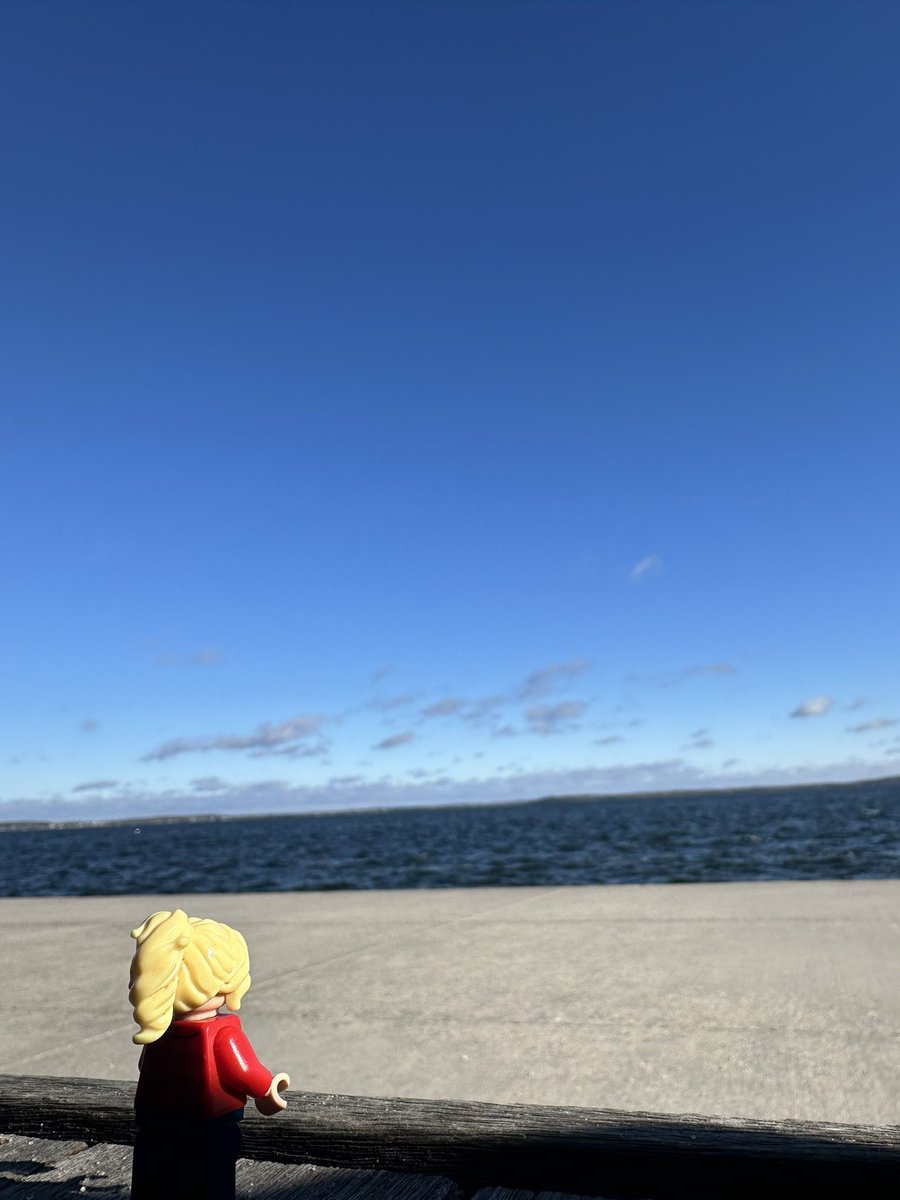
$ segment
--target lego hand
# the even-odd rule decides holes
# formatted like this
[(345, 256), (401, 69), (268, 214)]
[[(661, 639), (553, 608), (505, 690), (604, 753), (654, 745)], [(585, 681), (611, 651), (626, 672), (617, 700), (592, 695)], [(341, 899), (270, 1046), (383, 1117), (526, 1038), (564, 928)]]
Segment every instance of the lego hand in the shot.
[(279, 1094), (290, 1085), (290, 1078), (288, 1074), (283, 1072), (274, 1076), (268, 1092), (264, 1096), (255, 1099), (255, 1104), (259, 1112), (264, 1115), (273, 1115), (287, 1107), (287, 1101)]

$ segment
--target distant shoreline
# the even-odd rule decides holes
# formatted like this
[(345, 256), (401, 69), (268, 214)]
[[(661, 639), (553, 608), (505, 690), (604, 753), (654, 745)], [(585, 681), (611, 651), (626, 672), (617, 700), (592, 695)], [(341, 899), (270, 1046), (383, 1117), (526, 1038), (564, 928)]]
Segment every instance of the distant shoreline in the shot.
[(211, 823), (292, 818), (335, 818), (394, 812), (422, 812), (467, 809), (498, 809), (554, 803), (635, 801), (698, 796), (708, 798), (786, 792), (810, 792), (821, 791), (850, 793), (862, 787), (877, 785), (893, 785), (900, 788), (900, 774), (883, 777), (837, 782), (791, 783), (723, 788), (684, 788), (642, 792), (556, 794), (530, 799), (460, 802), (441, 804), (387, 805), (356, 808), (256, 813), (200, 814), (173, 814), (139, 817), (122, 817), (90, 820), (50, 821), (28, 820), (0, 821), (0, 833), (13, 832), (67, 830), (79, 828), (106, 828), (157, 825)]

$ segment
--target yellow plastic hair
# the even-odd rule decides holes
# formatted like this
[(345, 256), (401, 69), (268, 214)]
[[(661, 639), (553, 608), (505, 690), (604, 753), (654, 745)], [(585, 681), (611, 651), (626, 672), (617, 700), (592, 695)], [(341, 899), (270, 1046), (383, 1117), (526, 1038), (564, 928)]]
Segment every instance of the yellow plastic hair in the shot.
[(243, 936), (231, 927), (208, 919), (189, 918), (183, 910), (155, 912), (130, 934), (138, 943), (131, 965), (129, 1000), (133, 1007), (135, 1020), (141, 1029), (132, 1038), (136, 1044), (148, 1044), (157, 1040), (168, 1028), (175, 1014), (185, 1014), (222, 993), (229, 1009), (237, 1011), (250, 983), (248, 950)]

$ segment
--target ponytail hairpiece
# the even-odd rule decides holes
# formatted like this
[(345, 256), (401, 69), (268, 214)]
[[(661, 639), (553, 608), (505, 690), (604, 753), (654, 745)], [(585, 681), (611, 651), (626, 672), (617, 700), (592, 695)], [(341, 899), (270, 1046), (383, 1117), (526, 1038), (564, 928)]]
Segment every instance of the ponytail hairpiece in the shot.
[(250, 984), (249, 959), (246, 943), (239, 932), (224, 924), (201, 918), (189, 918), (182, 909), (154, 913), (130, 933), (138, 944), (132, 961), (129, 996), (139, 1030), (132, 1038), (136, 1044), (148, 1044), (158, 1039), (168, 1028), (174, 1016), (189, 1013), (218, 995), (223, 995), (229, 1008), (236, 1011)]

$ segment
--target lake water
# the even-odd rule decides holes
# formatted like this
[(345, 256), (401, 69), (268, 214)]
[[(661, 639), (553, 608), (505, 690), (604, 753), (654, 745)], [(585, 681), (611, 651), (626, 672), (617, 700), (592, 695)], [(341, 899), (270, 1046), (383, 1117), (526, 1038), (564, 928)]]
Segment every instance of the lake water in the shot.
[(703, 882), (731, 880), (892, 878), (900, 876), (900, 781), (892, 780), (861, 784), (609, 799), (560, 799), (521, 804), (122, 824), (0, 831), (0, 895), (12, 896), (493, 886)]

